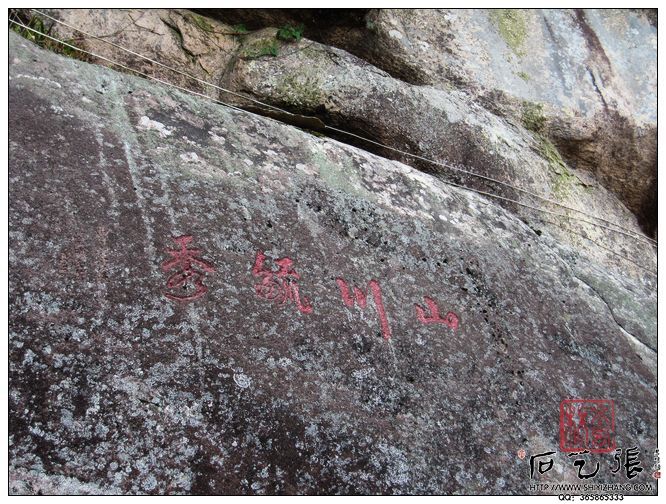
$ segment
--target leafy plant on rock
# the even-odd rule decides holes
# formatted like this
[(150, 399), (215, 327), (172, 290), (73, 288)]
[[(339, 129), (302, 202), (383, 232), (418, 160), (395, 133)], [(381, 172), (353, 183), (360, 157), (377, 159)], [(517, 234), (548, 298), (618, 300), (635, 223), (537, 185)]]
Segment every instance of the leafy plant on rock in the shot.
[(287, 25), (279, 28), (276, 35), (278, 39), (289, 42), (298, 42), (302, 37), (304, 30), (304, 24), (297, 25), (299, 26)]

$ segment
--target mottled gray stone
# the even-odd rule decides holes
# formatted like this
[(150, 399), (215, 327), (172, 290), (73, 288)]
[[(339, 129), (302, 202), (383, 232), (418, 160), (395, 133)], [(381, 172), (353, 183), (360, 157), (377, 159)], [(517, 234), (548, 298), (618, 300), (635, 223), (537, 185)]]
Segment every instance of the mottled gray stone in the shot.
[[(396, 162), (266, 119), (222, 107), (140, 79), (51, 54), (10, 33), (9, 80), (9, 459), (10, 493), (222, 493), (226, 494), (323, 493), (529, 493), (529, 459), (515, 456), (520, 447), (530, 455), (559, 448), (559, 402), (566, 398), (606, 398), (615, 400), (617, 446), (641, 448), (644, 471), (630, 483), (652, 483), (648, 468), (657, 442), (657, 380), (654, 323), (634, 321), (632, 309), (611, 312), (609, 290), (616, 289), (635, 303), (651, 305), (642, 314), (653, 318), (656, 299), (648, 281), (621, 279), (598, 263), (582, 271), (575, 251), (546, 233), (541, 236), (493, 202)], [(166, 298), (169, 275), (161, 268), (180, 235), (191, 235), (203, 258), (217, 270), (205, 275), (206, 295), (185, 305)], [(293, 258), (301, 294), (312, 304), (313, 313), (301, 313), (292, 301), (279, 304), (257, 296), (252, 268), (258, 249), (272, 259)], [(364, 290), (372, 278), (379, 283), (392, 338), (385, 340), (370, 292), (366, 309), (345, 307), (336, 281), (339, 277)], [(457, 313), (459, 328), (419, 323), (414, 303), (425, 304), (424, 295), (435, 299), (442, 313)], [(558, 452), (555, 470), (540, 477), (541, 482), (579, 483), (571, 459)], [(611, 454), (598, 456), (604, 466), (594, 483), (627, 481), (610, 472)]]
[[(336, 18), (325, 10), (304, 12), (285, 9), (269, 9), (256, 12), (245, 9), (199, 9), (203, 13), (229, 23), (243, 22), (255, 27), (268, 26), (279, 27), (289, 22), (306, 24), (305, 35), (326, 45), (338, 47), (387, 72), (401, 82), (462, 92), (491, 112), (537, 129), (552, 140), (570, 165), (591, 172), (603, 186), (612, 191), (637, 215), (646, 231), (654, 235), (657, 221), (657, 125), (656, 121), (657, 85), (657, 11), (647, 9), (370, 9), (366, 11), (348, 11)], [(377, 129), (398, 135), (406, 128), (391, 123), (392, 110), (390, 105), (378, 124), (367, 130), (372, 135)], [(539, 110), (539, 122), (524, 119), (526, 109)], [(317, 104), (328, 112), (327, 100), (322, 98)], [(360, 79), (354, 88), (368, 89)], [(350, 88), (344, 96), (353, 97), (356, 89)], [(411, 103), (402, 106), (413, 110)], [(252, 93), (254, 87), (243, 88)], [(442, 129), (436, 124), (432, 130)]]
[[(656, 270), (656, 251), (643, 240), (610, 231), (608, 223), (594, 220), (594, 215), (621, 226), (623, 230), (642, 237), (642, 232), (635, 217), (617, 196), (584, 171), (566, 165), (554, 146), (542, 136), (490, 112), (472, 100), (467, 92), (407, 84), (341, 50), (308, 41), (301, 41), (299, 47), (283, 57), (239, 61), (233, 69), (233, 83), (238, 89), (250, 90), (253, 96), (267, 102), (306, 114), (322, 113), (335, 126), (360, 134), (390, 146), (443, 163), (438, 165), (388, 150), (343, 134), (337, 136), (344, 141), (357, 141), (359, 145), (400, 160), (446, 180), (501, 196), (496, 202), (518, 215), (537, 233), (547, 231), (588, 257), (612, 267), (619, 267), (622, 274), (633, 272), (642, 277), (645, 268)], [(639, 267), (617, 256), (618, 251), (638, 263)], [(577, 211), (571, 211), (533, 196), (533, 194)], [(243, 100), (234, 98), (235, 104), (255, 107)], [(535, 205), (560, 215), (535, 211)], [(254, 35), (264, 37), (271, 35), (270, 30)], [(599, 222), (603, 227), (590, 225), (589, 221)], [(572, 219), (560, 217), (568, 212)]]
[[(185, 11), (148, 10), (58, 9), (48, 13), (87, 32), (110, 34), (102, 40), (89, 38), (78, 43), (90, 51), (175, 84), (191, 88), (230, 103), (266, 114), (268, 109), (238, 95), (245, 96), (324, 120), (328, 124), (449, 166), (430, 163), (328, 129), (325, 133), (454, 182), (562, 214), (566, 210), (512, 188), (481, 177), (490, 177), (594, 216), (599, 216), (641, 236), (646, 219), (636, 205), (627, 207), (626, 196), (643, 202), (656, 200), (655, 180), (656, 131), (637, 133), (629, 125), (574, 109), (577, 95), (588, 101), (585, 87), (566, 104), (546, 102), (546, 109), (520, 95), (525, 86), (515, 62), (498, 57), (506, 49), (486, 11), (459, 11), (453, 16), (444, 11), (398, 10), (374, 10), (368, 13), (362, 29), (337, 26), (333, 19), (324, 41), (364, 56), (364, 61), (346, 51), (303, 38), (298, 44), (276, 39), (277, 26), (287, 24), (294, 11), (246, 11), (240, 8), (206, 13), (231, 17), (229, 25)], [(570, 212), (573, 219), (540, 212), (499, 198), (498, 203), (519, 215), (536, 232), (548, 231), (590, 259), (618, 269), (621, 275), (643, 276), (645, 269), (656, 270), (656, 253), (646, 242), (579, 221), (580, 213)], [(525, 44), (526, 57), (551, 70), (540, 72), (538, 89), (554, 90), (570, 81), (584, 69), (572, 50), (556, 50), (567, 41), (541, 40), (540, 44)], [(122, 50), (124, 47), (237, 93), (229, 94)], [(579, 40), (568, 33), (582, 28), (569, 25), (574, 11), (558, 11), (562, 22), (554, 28), (559, 38)], [(406, 82), (399, 65), (417, 68), (426, 75), (416, 83)], [(272, 24), (273, 28), (258, 29), (239, 37), (231, 23), (244, 22), (253, 27)], [(70, 39), (76, 32), (46, 19), (45, 23), (59, 37)], [(620, 184), (608, 184), (602, 165), (612, 167)], [(533, 24), (542, 22), (541, 16), (508, 10)], [(488, 69), (493, 69), (504, 87), (490, 87)], [(452, 77), (466, 75), (470, 63), (481, 73), (473, 79)], [(585, 167), (573, 159), (573, 150), (588, 160)], [(510, 97), (507, 92), (516, 79), (523, 84)], [(452, 53), (446, 44), (456, 33), (456, 51)], [(278, 58), (258, 50), (270, 46), (276, 49)], [(308, 36), (322, 35), (319, 28), (305, 28)], [(553, 72), (551, 67), (568, 68), (570, 74)], [(554, 146), (547, 138), (569, 138)], [(487, 45), (497, 57), (488, 63)], [(648, 40), (650, 29), (634, 36)], [(639, 267), (613, 253), (619, 250)], [(464, 51), (468, 46), (479, 49), (479, 55)], [(464, 31), (465, 23), (476, 26), (469, 34)], [(608, 144), (610, 133), (621, 146)], [(549, 59), (551, 54), (563, 54), (554, 62)], [(315, 13), (323, 26), (323, 11)], [(336, 21), (351, 22), (347, 15)], [(449, 72), (442, 71), (442, 57)], [(587, 54), (586, 46), (576, 50)], [(646, 144), (634, 149), (637, 141)]]

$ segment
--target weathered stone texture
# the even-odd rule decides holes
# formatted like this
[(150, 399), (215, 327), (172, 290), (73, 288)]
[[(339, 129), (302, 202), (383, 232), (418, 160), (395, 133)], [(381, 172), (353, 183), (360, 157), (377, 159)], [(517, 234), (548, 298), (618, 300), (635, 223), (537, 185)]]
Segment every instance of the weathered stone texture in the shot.
[[(530, 454), (559, 448), (559, 402), (566, 398), (607, 398), (615, 400), (617, 445), (640, 447), (645, 467), (657, 443), (656, 297), (652, 280), (621, 278), (601, 264), (579, 259), (574, 250), (545, 233), (540, 237), (514, 215), (474, 193), (458, 189), (402, 164), (247, 113), (235, 111), (126, 74), (53, 55), (10, 33), (9, 104), (9, 411), (10, 493), (193, 493), (197, 494), (350, 493), (529, 493), (529, 460), (515, 456), (521, 446)], [(216, 269), (202, 280), (208, 292), (185, 305), (166, 298), (170, 273), (161, 268), (181, 235), (191, 235), (204, 260)], [(293, 300), (281, 304), (258, 297), (252, 268), (259, 249), (268, 259), (292, 258), (301, 294), (312, 304), (313, 313), (301, 313)], [(369, 290), (366, 309), (345, 306), (337, 282), (339, 278), (365, 290), (370, 280), (378, 281), (392, 338), (383, 338), (375, 301)], [(424, 295), (436, 300), (442, 314), (452, 311), (460, 317), (458, 329), (418, 322), (414, 303), (425, 305)], [(579, 482), (570, 459), (559, 452), (555, 469), (540, 481)], [(605, 467), (594, 482), (624, 482)], [(645, 469), (633, 482), (656, 484)]]
[[(457, 89), (499, 116), (513, 119), (532, 130), (535, 126), (556, 144), (571, 166), (592, 172), (602, 185), (615, 193), (639, 218), (646, 232), (654, 233), (657, 222), (656, 206), (657, 178), (656, 152), (657, 42), (656, 10), (622, 9), (381, 9), (347, 12), (340, 17), (324, 16), (320, 11), (266, 10), (259, 15), (244, 9), (200, 9), (201, 13), (232, 23), (242, 21), (256, 28), (302, 22), (306, 25), (306, 35), (326, 45), (338, 47), (387, 72), (400, 81), (446, 90)], [(525, 120), (525, 108), (539, 106), (539, 124)], [(388, 113), (382, 120), (383, 129), (399, 133), (391, 126)]]
[[(292, 11), (268, 10), (254, 16), (241, 10), (224, 11), (227, 24), (186, 11), (140, 10), (49, 10), (48, 13), (88, 32), (112, 34), (102, 40), (87, 38), (78, 43), (90, 51), (177, 84), (198, 90), (227, 102), (265, 114), (271, 110), (247, 99), (258, 100), (301, 114), (322, 119), (325, 123), (434, 161), (430, 163), (329, 129), (324, 132), (342, 141), (408, 164), (446, 180), (562, 214), (567, 210), (520, 191), (487, 179), (492, 178), (592, 216), (601, 217), (639, 235), (657, 222), (650, 216), (656, 201), (656, 134), (653, 117), (640, 112), (654, 107), (652, 80), (620, 94), (641, 110), (630, 107), (603, 109), (597, 93), (587, 83), (586, 62), (589, 50), (578, 33), (581, 29), (572, 11), (559, 11), (556, 34), (548, 35), (542, 17), (556, 14), (517, 11), (490, 19), (486, 11), (403, 11), (383, 10), (343, 15), (322, 32), (322, 23), (306, 26), (305, 33), (346, 50), (304, 38), (297, 43), (278, 40), (276, 28), (298, 14)], [(537, 232), (547, 231), (588, 257), (626, 273), (642, 276), (642, 268), (656, 269), (656, 253), (646, 242), (578, 221), (576, 217), (597, 220), (572, 211), (573, 219), (539, 212), (499, 198), (497, 202), (516, 214)], [(522, 32), (520, 58), (501, 40), (513, 15), (529, 33), (544, 31), (537, 44)], [(186, 77), (108, 44), (109, 40), (238, 94), (231, 94)], [(422, 78), (409, 79), (395, 68), (399, 65), (422, 68)], [(47, 19), (46, 23), (61, 37), (74, 37), (77, 33)], [(518, 75), (529, 62), (536, 75), (528, 84)], [(653, 28), (648, 24), (631, 37), (651, 40)], [(253, 28), (268, 27), (240, 34), (232, 23), (243, 21)], [(651, 48), (645, 46), (633, 56), (649, 61)], [(641, 27), (642, 15), (626, 14), (633, 20)], [(631, 258), (638, 268), (608, 249)], [(466, 23), (477, 28), (465, 34)]]

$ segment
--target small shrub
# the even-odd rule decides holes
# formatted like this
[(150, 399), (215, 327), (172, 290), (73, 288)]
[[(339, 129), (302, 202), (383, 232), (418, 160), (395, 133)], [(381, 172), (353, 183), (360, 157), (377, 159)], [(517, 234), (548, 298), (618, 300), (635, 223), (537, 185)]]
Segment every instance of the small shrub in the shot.
[(299, 26), (286, 25), (282, 27), (278, 30), (276, 35), (278, 39), (285, 41), (292, 42), (298, 42), (302, 37), (304, 30), (304, 25), (300, 24)]
[(14, 23), (11, 23), (11, 29), (23, 37), (33, 42), (41, 47), (66, 56), (84, 61), (90, 60), (88, 55), (70, 46), (77, 47), (73, 40), (63, 40), (68, 45), (52, 40), (49, 36), (57, 38), (57, 34), (51, 34), (51, 27), (46, 29), (43, 19), (33, 15), (29, 20), (19, 19), (21, 23), (30, 29), (24, 28)]
[(235, 35), (243, 35), (248, 33), (248, 29), (243, 23), (235, 25), (232, 28)]

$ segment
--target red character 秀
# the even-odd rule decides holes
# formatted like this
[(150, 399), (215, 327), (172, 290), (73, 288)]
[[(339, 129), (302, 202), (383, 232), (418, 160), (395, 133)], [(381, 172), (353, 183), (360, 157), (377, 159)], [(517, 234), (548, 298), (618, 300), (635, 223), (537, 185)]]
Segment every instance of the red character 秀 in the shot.
[(193, 237), (189, 235), (172, 238), (180, 248), (165, 251), (173, 257), (162, 264), (162, 269), (165, 273), (175, 269), (175, 271), (167, 281), (166, 287), (171, 291), (164, 294), (169, 299), (181, 302), (187, 302), (195, 300), (203, 296), (209, 290), (203, 283), (205, 273), (211, 273), (216, 271), (212, 265), (199, 258), (201, 250), (187, 247), (193, 241)]

